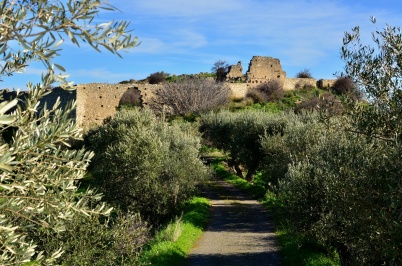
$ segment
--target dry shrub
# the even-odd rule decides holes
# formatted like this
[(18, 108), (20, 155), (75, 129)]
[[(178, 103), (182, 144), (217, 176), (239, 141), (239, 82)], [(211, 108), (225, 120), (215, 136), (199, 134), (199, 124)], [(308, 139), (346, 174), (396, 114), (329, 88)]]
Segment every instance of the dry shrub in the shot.
[(300, 113), (304, 111), (325, 111), (330, 113), (334, 115), (341, 114), (342, 112), (342, 107), (341, 103), (339, 99), (333, 95), (329, 93), (327, 93), (320, 96), (321, 97), (316, 97), (302, 102), (294, 109), (295, 113)]
[(296, 78), (313, 78), (311, 73), (309, 69), (305, 69), (301, 71), (296, 74)]
[(147, 77), (149, 84), (157, 84), (164, 83), (166, 79), (169, 75), (170, 74), (165, 73), (162, 71), (160, 72), (158, 72), (154, 73)]
[(119, 102), (119, 106), (123, 105), (130, 106), (142, 106), (142, 98), (140, 90), (137, 88), (129, 88), (122, 96)]
[(153, 110), (157, 113), (163, 112), (174, 115), (184, 115), (190, 113), (201, 113), (212, 110), (218, 109), (230, 101), (231, 90), (225, 83), (217, 82), (211, 79), (186, 78), (178, 81), (165, 84), (156, 91), (154, 100), (150, 105)]
[(249, 90), (246, 95), (246, 97), (251, 98), (256, 103), (261, 103), (283, 98), (284, 94), (283, 86), (277, 81), (275, 80), (271, 80), (267, 82), (250, 89)]
[(332, 87), (336, 94), (349, 94), (355, 91), (356, 91), (356, 86), (352, 78), (348, 77), (338, 77)]

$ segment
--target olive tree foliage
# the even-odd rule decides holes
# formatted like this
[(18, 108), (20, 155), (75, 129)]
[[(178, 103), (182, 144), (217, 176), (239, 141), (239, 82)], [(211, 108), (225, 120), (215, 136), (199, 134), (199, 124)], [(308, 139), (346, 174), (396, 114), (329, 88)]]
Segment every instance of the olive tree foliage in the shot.
[[(52, 77), (48, 82), (65, 80), (63, 76), (53, 75), (55, 68), (64, 71), (63, 67), (52, 62), (57, 55), (61, 45), (66, 37), (74, 44), (80, 46), (80, 41), (86, 43), (98, 51), (103, 48), (120, 56), (119, 50), (135, 46), (138, 40), (127, 33), (129, 23), (125, 21), (117, 22), (112, 21), (95, 25), (91, 25), (94, 18), (103, 10), (117, 10), (108, 4), (106, 0), (63, 1), (57, 0), (37, 0), (33, 1), (25, 0), (14, 1), (10, 0), (1, 0), (0, 5), (0, 52), (3, 56), (0, 66), (0, 76), (11, 75), (16, 72), (21, 71), (32, 61), (41, 61), (48, 70), (48, 74)], [(16, 41), (19, 45), (16, 50)]]
[[(286, 216), (292, 229), (296, 232), (321, 243), (330, 250), (336, 250), (339, 255), (342, 265), (399, 265), (401, 261), (401, 246), (402, 234), (401, 218), (399, 214), (400, 202), (400, 192), (397, 188), (400, 184), (401, 168), (400, 154), (397, 148), (389, 146), (386, 141), (378, 139), (368, 142), (364, 136), (339, 129), (344, 121), (333, 117), (327, 124), (318, 123), (316, 119), (296, 120), (288, 125), (281, 140), (265, 138), (263, 142), (264, 150), (269, 154), (273, 154), (273, 161), (267, 161), (271, 173), (277, 173), (275, 177), (279, 178), (279, 196), (286, 207)], [(281, 173), (275, 172), (279, 169), (283, 168)], [(282, 163), (288, 163), (285, 168)]]
[(17, 1), (3, 0), (0, 4), (0, 50), (2, 57), (0, 64), (0, 79), (21, 71), (33, 61), (41, 61), (48, 71), (43, 75), (41, 84), (33, 85), (28, 82), (29, 93), (23, 98), (0, 102), (0, 129), (3, 136), (6, 131), (12, 130), (13, 136), (11, 140), (0, 139), (0, 264), (5, 265), (18, 265), (33, 260), (41, 261), (49, 265), (54, 263), (63, 253), (62, 247), (57, 247), (51, 252), (43, 252), (33, 236), (42, 231), (64, 232), (67, 224), (78, 215), (87, 216), (94, 214), (107, 214), (111, 211), (103, 204), (99, 202), (101, 196), (90, 189), (77, 195), (78, 180), (82, 178), (93, 154), (82, 149), (78, 150), (69, 149), (69, 141), (81, 137), (81, 130), (74, 121), (68, 118), (75, 106), (73, 102), (63, 110), (59, 109), (60, 102), (41, 111), (38, 110), (40, 98), (46, 94), (46, 88), (56, 81), (66, 84), (66, 77), (54, 73), (55, 69), (64, 70), (62, 66), (53, 63), (53, 59), (57, 56), (64, 39), (68, 38), (76, 45), (83, 41), (99, 51), (102, 47), (118, 55), (118, 50), (135, 46), (137, 42), (127, 32), (128, 22), (106, 23), (92, 26), (92, 21), (102, 9), (115, 10), (104, 1), (49, 1), (41, 0), (31, 1), (21, 0)]
[(351, 113), (355, 118), (353, 124), (360, 132), (372, 137), (378, 137), (390, 140), (395, 139), (401, 140), (402, 124), (402, 113), (400, 112), (402, 104), (402, 35), (401, 28), (387, 25), (382, 31), (378, 30), (372, 33), (372, 38), (375, 46), (364, 45), (361, 43), (359, 27), (356, 27), (350, 32), (345, 33), (341, 55), (346, 64), (345, 69), (345, 75), (352, 78), (357, 87), (362, 91), (368, 100), (368, 104), (364, 105), (356, 105), (354, 100), (349, 102)]
[(190, 113), (200, 113), (217, 109), (228, 103), (231, 92), (230, 88), (225, 83), (217, 82), (211, 79), (185, 78), (187, 79), (180, 80), (173, 82), (166, 83), (157, 89), (155, 92), (154, 102), (151, 103), (151, 107), (155, 112), (160, 113), (163, 111), (168, 114), (179, 115), (184, 115)]
[[(272, 153), (277, 159), (267, 162), (268, 170), (278, 178), (279, 196), (286, 207), (286, 216), (294, 231), (313, 239), (338, 252), (342, 265), (400, 265), (402, 261), (402, 217), (401, 148), (400, 144), (401, 124), (401, 95), (402, 37), (400, 28), (387, 26), (384, 30), (373, 33), (374, 47), (361, 45), (359, 28), (354, 28), (352, 33), (346, 33), (342, 50), (342, 56), (346, 63), (345, 76), (350, 77), (359, 89), (366, 94), (367, 102), (361, 103), (352, 97), (346, 96), (342, 99), (346, 103), (344, 116), (333, 117), (320, 114), (320, 124), (313, 120), (296, 121), (286, 127), (282, 138), (277, 139), (265, 138), (262, 145), (266, 153)], [(287, 164), (279, 173), (275, 164), (282, 165)]]
[(149, 109), (133, 109), (117, 112), (115, 116), (105, 121), (104, 125), (90, 131), (86, 134), (85, 139), (89, 148), (95, 152), (95, 156), (91, 164), (90, 170), (95, 177), (94, 184), (104, 193), (105, 199), (121, 209), (139, 213), (150, 222), (155, 225), (165, 218), (169, 218), (175, 213), (182, 202), (190, 197), (198, 185), (208, 178), (209, 172), (197, 155), (200, 148), (200, 138), (195, 130), (191, 128), (191, 124), (179, 123), (174, 122), (169, 124), (161, 118), (157, 118)]
[[(209, 113), (201, 116), (200, 126), (200, 130), (203, 134), (204, 138), (217, 148), (221, 149), (228, 153), (230, 157), (230, 165), (234, 167), (237, 175), (246, 179), (247, 181), (252, 182), (257, 171), (261, 170), (262, 162), (266, 155), (261, 145), (261, 138), (265, 135), (273, 136), (277, 135), (281, 135), (286, 125), (287, 120), (285, 116), (281, 114), (271, 114), (261, 111), (253, 111), (249, 110), (244, 112), (234, 113), (227, 111), (222, 111), (215, 113)], [(247, 173), (244, 178), (243, 168), (245, 168)]]

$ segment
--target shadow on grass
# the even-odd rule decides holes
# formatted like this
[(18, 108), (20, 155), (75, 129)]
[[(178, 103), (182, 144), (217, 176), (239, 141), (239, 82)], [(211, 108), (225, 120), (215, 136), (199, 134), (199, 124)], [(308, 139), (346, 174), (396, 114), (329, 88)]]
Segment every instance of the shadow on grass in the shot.
[[(202, 231), (206, 224), (210, 214), (209, 201), (204, 198), (194, 197), (193, 199), (185, 203), (182, 209), (183, 211), (179, 228), (178, 230), (181, 231), (180, 237), (176, 241), (172, 240), (163, 240), (163, 237), (158, 237), (158, 234), (164, 234), (164, 229), (156, 235), (154, 239), (144, 251), (140, 259), (140, 264), (161, 266), (174, 265), (181, 265), (185, 260), (187, 254), (195, 242), (202, 233)], [(171, 224), (176, 223), (173, 220)]]

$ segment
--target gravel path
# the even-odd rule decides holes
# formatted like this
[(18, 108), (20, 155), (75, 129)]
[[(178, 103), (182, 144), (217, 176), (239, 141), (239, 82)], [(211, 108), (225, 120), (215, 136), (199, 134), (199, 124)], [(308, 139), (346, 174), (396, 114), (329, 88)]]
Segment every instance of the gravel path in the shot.
[(250, 265), (254, 266), (263, 265), (281, 265), (277, 246), (275, 242), (275, 237), (273, 225), (271, 219), (261, 204), (257, 201), (252, 199), (246, 194), (238, 190), (231, 185), (218, 179), (215, 184), (204, 196), (211, 200), (211, 209), (212, 213), (206, 230), (191, 251), (184, 266), (215, 266)]

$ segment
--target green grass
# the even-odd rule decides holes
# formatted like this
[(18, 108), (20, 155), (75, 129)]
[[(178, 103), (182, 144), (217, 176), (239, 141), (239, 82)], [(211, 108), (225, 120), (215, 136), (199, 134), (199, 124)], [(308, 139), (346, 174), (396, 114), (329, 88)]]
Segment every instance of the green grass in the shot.
[(278, 113), (282, 112), (286, 110), (295, 108), (299, 103), (313, 99), (322, 95), (330, 92), (330, 91), (317, 88), (313, 87), (307, 87), (305, 88), (301, 88), (290, 91), (285, 91), (283, 98), (277, 99), (273, 101), (262, 103), (249, 103), (246, 101), (240, 99), (236, 99), (229, 104), (229, 110), (234, 111), (246, 110), (250, 109), (259, 110), (263, 110), (270, 113)]
[(149, 245), (144, 250), (140, 258), (140, 263), (147, 265), (154, 265), (158, 266), (167, 265), (179, 265), (183, 263), (188, 253), (195, 242), (201, 235), (210, 213), (208, 200), (204, 198), (195, 197), (185, 204), (183, 210), (183, 215), (170, 222), (163, 230), (159, 231)]
[(244, 191), (254, 198), (260, 200), (265, 207), (269, 210), (274, 219), (275, 227), (275, 231), (278, 243), (280, 247), (280, 251), (284, 261), (284, 265), (296, 266), (320, 266), (324, 265), (331, 266), (336, 266), (340, 265), (338, 256), (333, 252), (329, 252), (323, 247), (291, 232), (285, 218), (284, 210), (285, 206), (276, 196), (274, 193), (266, 193), (267, 191), (259, 175), (256, 175), (253, 184), (249, 183), (245, 180), (227, 171), (225, 167), (222, 163), (222, 159), (218, 159), (211, 164), (213, 168), (219, 177), (232, 184)]

